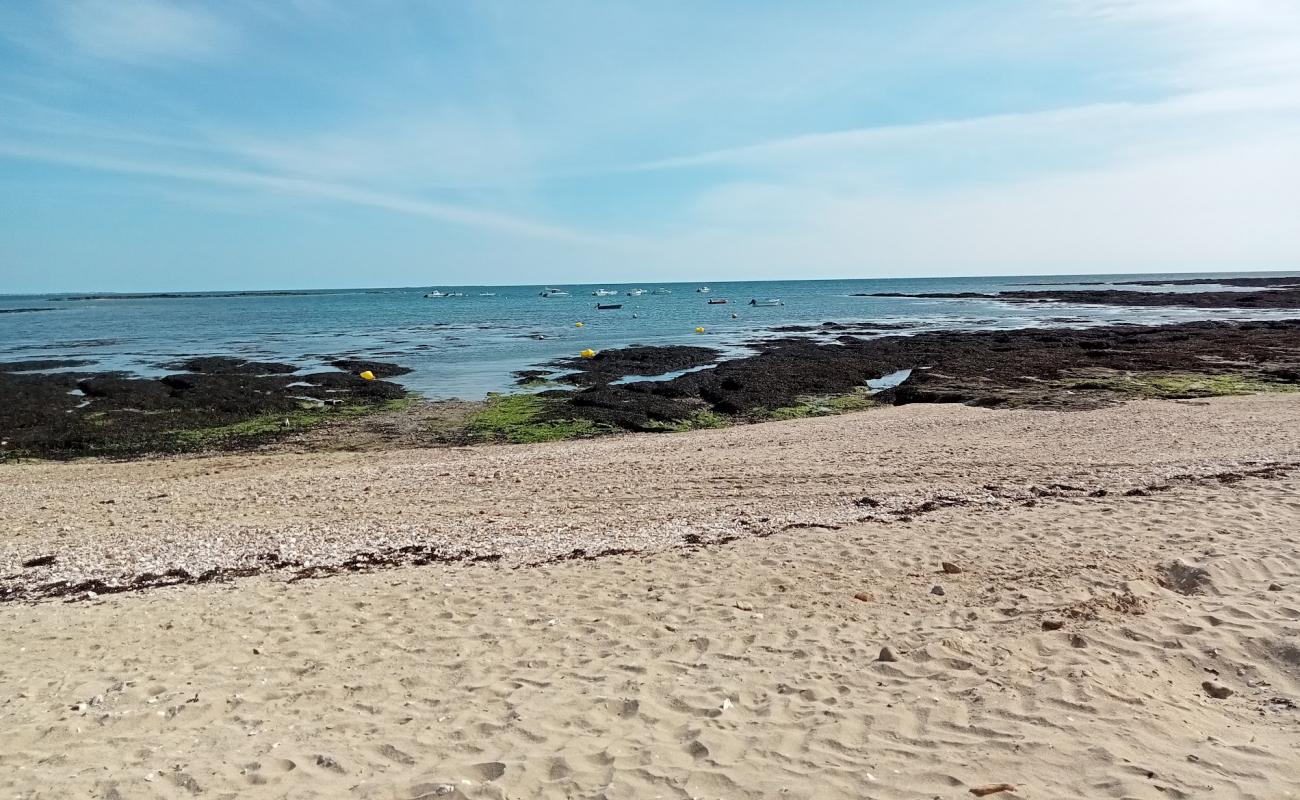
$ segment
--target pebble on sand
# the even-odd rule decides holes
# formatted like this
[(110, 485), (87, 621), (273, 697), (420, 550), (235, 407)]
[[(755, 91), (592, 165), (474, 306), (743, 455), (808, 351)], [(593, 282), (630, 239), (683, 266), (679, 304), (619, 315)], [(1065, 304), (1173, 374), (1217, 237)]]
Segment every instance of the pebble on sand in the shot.
[(1234, 693), (1232, 689), (1210, 681), (1204, 681), (1202, 685), (1203, 690), (1210, 696), (1216, 699), (1226, 699)]
[(1055, 631), (1061, 629), (1065, 623), (1061, 620), (1051, 619), (1044, 619), (1041, 624), (1042, 629), (1045, 631)]
[(930, 594), (938, 596), (942, 596), (946, 594), (946, 593), (942, 586), (938, 585), (934, 585), (930, 591)]
[(898, 660), (896, 656), (889, 647), (882, 647), (878, 656), (877, 660), (881, 662), (895, 662)]
[(947, 574), (959, 574), (963, 572), (962, 568), (954, 563), (946, 561), (941, 562), (942, 571)]

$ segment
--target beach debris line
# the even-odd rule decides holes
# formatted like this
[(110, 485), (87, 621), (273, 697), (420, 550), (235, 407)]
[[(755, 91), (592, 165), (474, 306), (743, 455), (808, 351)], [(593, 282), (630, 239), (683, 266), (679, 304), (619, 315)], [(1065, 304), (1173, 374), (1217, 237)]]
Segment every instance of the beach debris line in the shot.
[(1015, 786), (1008, 783), (999, 783), (997, 784), (991, 784), (977, 787), (973, 787), (968, 791), (977, 797), (983, 797), (1004, 792), (1015, 792)]

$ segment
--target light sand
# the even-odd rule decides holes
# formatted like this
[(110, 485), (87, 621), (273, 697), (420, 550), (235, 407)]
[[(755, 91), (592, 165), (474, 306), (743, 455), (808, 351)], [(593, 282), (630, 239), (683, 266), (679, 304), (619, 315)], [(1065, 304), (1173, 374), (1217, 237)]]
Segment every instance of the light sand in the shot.
[[(379, 538), (398, 508), (420, 525), (450, 525), (484, 548), (538, 538), (644, 544), (653, 553), (516, 569), (501, 565), (439, 565), (287, 583), (279, 576), (103, 597), (91, 602), (0, 605), (1, 790), (14, 797), (253, 797), (968, 798), (971, 786), (1010, 782), (1016, 797), (1300, 797), (1300, 656), (1300, 476), (1179, 480), (1150, 496), (1120, 497), (1122, 489), (1296, 459), (1300, 398), (1252, 397), (1200, 404), (1144, 403), (1087, 414), (993, 412), (951, 407), (903, 409), (706, 433), (520, 448), (32, 466), (0, 471), (9, 560), (56, 542), (87, 572), (139, 564), (117, 551), (168, 531), (180, 541), (238, 530), (221, 547), (321, 529), (346, 552), (348, 530)], [(897, 518), (896, 511), (936, 493), (988, 501)], [(691, 528), (743, 536), (721, 547), (674, 547)], [(1207, 571), (1178, 582), (1190, 595), (1159, 585), (1171, 561)], [(1023, 501), (1053, 482), (1112, 492), (1099, 499), (1075, 491)], [(148, 512), (151, 492), (187, 514)], [(785, 528), (787, 520), (845, 525), (841, 529)], [(493, 538), (481, 516), (510, 528), (509, 538)], [(1205, 680), (1233, 691), (1223, 700), (1206, 694)], [(773, 518), (763, 526), (736, 523), (741, 514)], [(886, 501), (874, 510), (850, 502), (867, 495)]]
[[(1119, 491), (1267, 463), (1300, 461), (1300, 395), (1275, 395), (1191, 403), (1147, 402), (1088, 412), (991, 411), (956, 405), (913, 405), (842, 416), (674, 435), (637, 435), (544, 445), (175, 459), (123, 464), (85, 462), (0, 468), (0, 502), (8, 535), (0, 537), (0, 586), (61, 580), (119, 579), (181, 567), (192, 573), (258, 563), (263, 554), (315, 566), (341, 563), (357, 552), (417, 545), (500, 556), (513, 565), (611, 549), (660, 550), (696, 537), (707, 540), (781, 532), (791, 525), (842, 525), (873, 517), (891, 518), (936, 496), (1002, 509), (1055, 485)], [(24, 572), (21, 562), (54, 553), (59, 560), (53, 567)], [(865, 496), (882, 503), (874, 508), (854, 504)]]

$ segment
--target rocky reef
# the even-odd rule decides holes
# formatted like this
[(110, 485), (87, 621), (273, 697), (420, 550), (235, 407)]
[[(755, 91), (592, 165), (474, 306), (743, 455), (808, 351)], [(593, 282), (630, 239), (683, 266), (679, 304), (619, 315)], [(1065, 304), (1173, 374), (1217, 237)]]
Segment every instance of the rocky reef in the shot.
[(1111, 285), (1157, 286), (1215, 284), (1256, 288), (1256, 291), (1219, 291), (1155, 292), (1112, 289), (1008, 290), (992, 293), (967, 292), (953, 293), (907, 293), (891, 292), (859, 293), (855, 296), (933, 299), (977, 299), (1024, 303), (1090, 304), (1139, 307), (1172, 307), (1262, 309), (1300, 309), (1300, 277), (1278, 276), (1248, 278), (1155, 280), (1119, 282)]
[(671, 430), (703, 414), (748, 421), (783, 417), (819, 398), (861, 396), (866, 381), (910, 369), (907, 379), (870, 397), (873, 403), (959, 402), (973, 405), (1053, 409), (1093, 408), (1135, 397), (1190, 397), (1300, 388), (1300, 319), (1274, 322), (1200, 322), (1163, 326), (1121, 325), (1079, 329), (1056, 328), (981, 332), (935, 332), (867, 338), (842, 334), (829, 343), (802, 336), (753, 343), (756, 354), (719, 363), (711, 369), (692, 372), (664, 381), (610, 382), (603, 368), (575, 361), (567, 366), (582, 371), (572, 382), (585, 387), (581, 392), (542, 392), (551, 403), (550, 414), (634, 430)]
[[(84, 360), (60, 359), (0, 363), (0, 460), (25, 457), (66, 458), (91, 455), (117, 457), (215, 448), (232, 449), (251, 446), (334, 417), (384, 407), (406, 396), (402, 386), (384, 380), (366, 380), (351, 372), (327, 371), (304, 374), (293, 364), (248, 361), (233, 356), (195, 357), (166, 366), (179, 371), (157, 378), (144, 378), (116, 372), (34, 371), (86, 366)], [(401, 367), (380, 362), (348, 361), (356, 366), (390, 374)]]

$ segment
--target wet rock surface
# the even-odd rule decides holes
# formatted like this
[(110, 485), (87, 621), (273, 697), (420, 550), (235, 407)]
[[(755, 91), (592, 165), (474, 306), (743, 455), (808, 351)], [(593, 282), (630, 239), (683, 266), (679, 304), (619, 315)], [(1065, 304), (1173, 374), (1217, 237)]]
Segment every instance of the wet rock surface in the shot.
[(0, 362), (0, 372), (33, 371), (56, 370), (91, 365), (93, 361), (82, 359), (33, 359), (20, 361)]
[(346, 372), (357, 373), (364, 371), (369, 371), (378, 378), (394, 377), (412, 372), (410, 368), (395, 363), (348, 357), (331, 360), (330, 364), (335, 367)]
[(1212, 277), (1164, 280), (1147, 280), (1117, 281), (1115, 285), (1161, 286), (1170, 285), (1198, 285), (1213, 284), (1243, 287), (1295, 287), (1300, 288), (1300, 276), (1291, 276), (1264, 276), (1216, 278)]
[[(322, 414), (337, 406), (372, 406), (404, 396), (403, 387), (382, 380), (368, 381), (344, 372), (325, 372), (304, 376), (291, 376), (298, 368), (291, 364), (252, 361), (228, 356), (197, 357), (170, 366), (184, 371), (154, 379), (112, 372), (92, 373), (77, 372), (25, 373), (34, 362), (11, 362), (0, 365), (0, 460), (13, 457), (68, 458), (93, 455), (121, 457), (199, 449), (237, 449), (267, 442), (281, 432), (295, 429), (311, 408)], [(48, 362), (65, 366), (70, 362)]]
[(591, 358), (569, 358), (553, 362), (547, 366), (574, 371), (570, 374), (562, 376), (559, 380), (581, 386), (591, 386), (605, 384), (629, 375), (654, 376), (714, 363), (721, 353), (711, 348), (691, 346), (635, 346), (601, 351)]
[(163, 368), (192, 373), (257, 375), (266, 374), (288, 374), (296, 371), (297, 367), (291, 364), (276, 362), (257, 362), (231, 356), (205, 356), (163, 365)]

